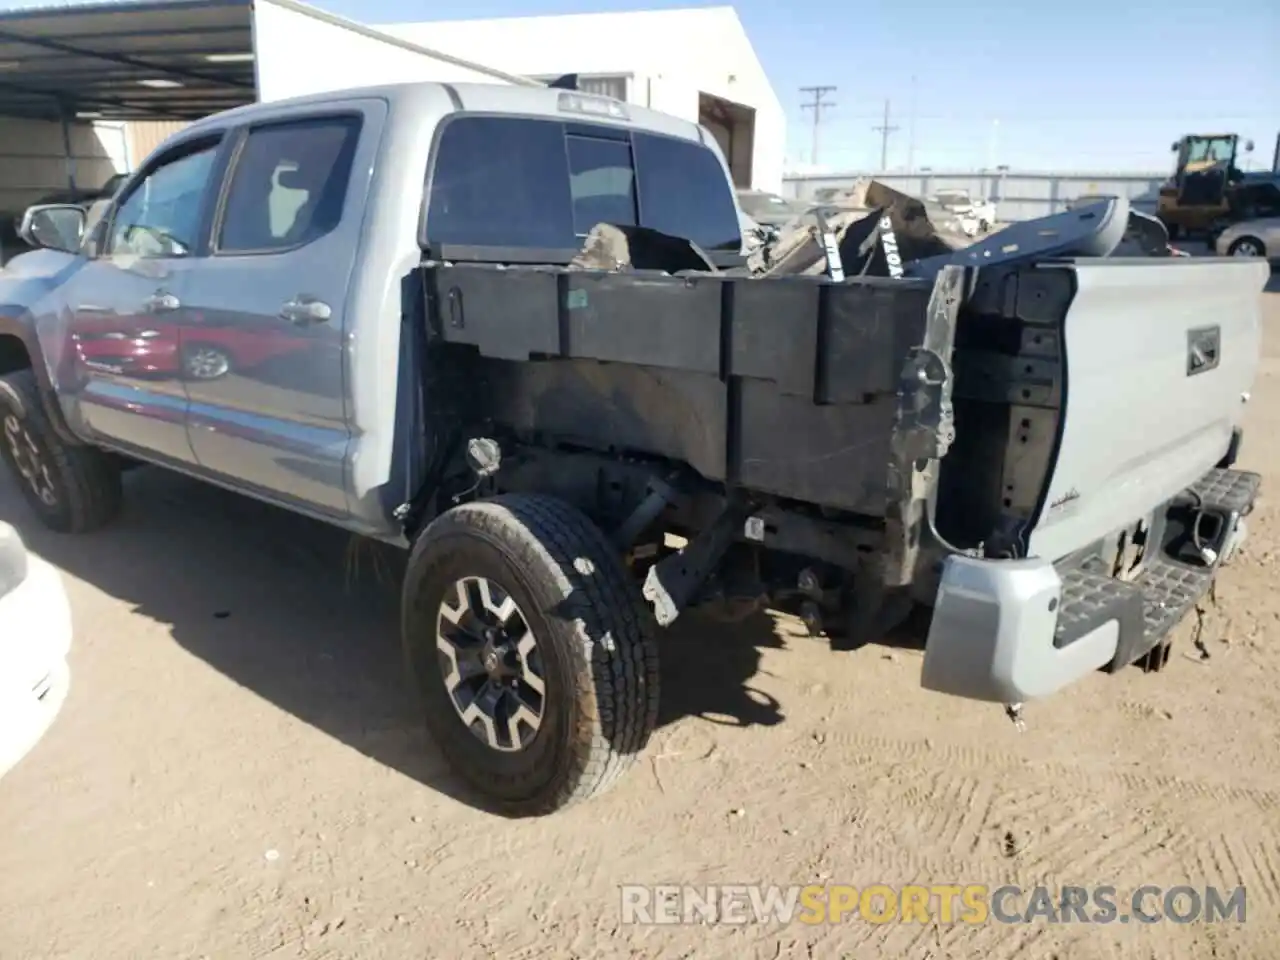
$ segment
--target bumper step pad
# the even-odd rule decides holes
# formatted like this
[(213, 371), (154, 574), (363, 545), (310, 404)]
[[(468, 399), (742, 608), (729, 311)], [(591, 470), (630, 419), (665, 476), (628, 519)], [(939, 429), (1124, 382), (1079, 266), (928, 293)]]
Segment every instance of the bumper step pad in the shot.
[[(1123, 581), (1087, 568), (1059, 569), (1063, 590), (1054, 643), (1055, 647), (1062, 648), (1111, 620), (1118, 620), (1120, 627), (1117, 653), (1105, 670), (1111, 673), (1146, 656), (1148, 669), (1158, 669), (1168, 660), (1166, 637), (1210, 590), (1219, 566), (1188, 563), (1161, 553), (1151, 558), (1133, 581)], [(1256, 473), (1215, 468), (1175, 501), (1173, 505), (1191, 505), (1232, 518), (1248, 514), (1257, 495), (1262, 478)]]
[(1203, 501), (1205, 507), (1243, 515), (1249, 512), (1260, 488), (1261, 478), (1258, 473), (1225, 469), (1213, 469), (1189, 489)]

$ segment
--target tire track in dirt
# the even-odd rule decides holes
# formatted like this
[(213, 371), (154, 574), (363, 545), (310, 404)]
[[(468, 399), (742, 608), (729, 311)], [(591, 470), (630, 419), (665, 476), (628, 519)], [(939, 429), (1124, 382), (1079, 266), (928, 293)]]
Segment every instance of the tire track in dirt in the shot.
[[(941, 882), (1016, 882), (1022, 887), (1107, 884), (1116, 887), (1119, 905), (1141, 884), (1213, 886), (1228, 892), (1244, 884), (1251, 916), (1272, 917), (1280, 913), (1280, 847), (1274, 842), (1276, 795), (1268, 791), (1125, 771), (1113, 775), (1052, 764), (1015, 768), (1013, 758), (966, 748), (940, 748), (879, 740), (885, 755), (895, 757), (861, 799), (862, 819), (878, 828), (860, 839), (865, 864), (892, 870), (884, 878)], [(994, 923), (995, 931), (941, 928), (934, 944), (920, 931), (900, 945), (906, 950), (951, 948), (999, 960), (1029, 948), (1031, 934)], [(1158, 955), (1163, 960), (1205, 955), (1199, 935), (1167, 931), (1157, 935), (1168, 944)], [(1097, 926), (1052, 926), (1064, 946), (1097, 934)], [(874, 942), (885, 951), (898, 946), (897, 934), (887, 932)], [(945, 770), (919, 769), (918, 757), (926, 755)], [(1104, 936), (1126, 936), (1117, 929)], [(981, 774), (963, 768), (983, 767)]]
[(894, 784), (902, 788), (893, 799), (902, 807), (917, 811), (914, 816), (903, 820), (903, 824), (937, 849), (947, 858), (962, 862), (978, 850), (982, 836), (988, 829), (999, 791), (995, 784), (980, 778), (950, 771), (937, 771), (925, 774), (919, 781)]
[(1004, 924), (991, 921), (981, 925), (955, 924), (907, 924), (897, 923), (877, 925), (856, 921), (849, 925), (831, 928), (829, 935), (810, 940), (810, 955), (816, 958), (839, 957), (872, 957), (948, 958), (964, 956), (981, 957), (985, 960), (1019, 960), (1026, 957), (1049, 959), (1060, 940), (1057, 929), (1041, 924)]
[(1222, 782), (1187, 779), (1167, 774), (1145, 774), (1130, 770), (1103, 772), (1051, 761), (1031, 761), (1011, 751), (990, 751), (963, 745), (939, 743), (933, 740), (900, 740), (836, 731), (830, 735), (833, 742), (885, 770), (922, 766), (931, 770), (944, 769), (969, 772), (990, 779), (998, 775), (1015, 776), (1022, 780), (1043, 783), (1067, 782), (1077, 786), (1080, 793), (1089, 793), (1093, 787), (1119, 787), (1130, 793), (1187, 801), (1204, 800), (1217, 804), (1231, 803), (1254, 808), (1260, 814), (1280, 811), (1280, 791), (1237, 786)]
[(1255, 841), (1238, 835), (1218, 833), (1207, 840), (1197, 844), (1190, 850), (1188, 858), (1198, 872), (1190, 878), (1196, 886), (1213, 886), (1223, 891), (1224, 899), (1237, 886), (1244, 886), (1246, 893), (1248, 914), (1272, 918), (1280, 917), (1280, 869), (1280, 848), (1274, 840)]
[(899, 768), (879, 781), (864, 799), (863, 821), (874, 824), (882, 822), (877, 811), (893, 810), (892, 829), (883, 829), (873, 838), (875, 848), (889, 848), (887, 860), (907, 876), (918, 876), (921, 868), (949, 867), (992, 878), (993, 867), (1023, 877), (1060, 876), (1070, 869), (1072, 882), (1097, 882), (1090, 874), (1118, 879), (1128, 876), (1136, 864), (1148, 869), (1158, 862), (1172, 865), (1176, 834), (1171, 827), (1160, 827), (1161, 818), (1147, 815), (1143, 803), (1125, 802), (1131, 817), (1091, 798), (1087, 788), (1067, 790), (1037, 781), (1000, 788), (999, 783), (952, 771), (907, 773)]

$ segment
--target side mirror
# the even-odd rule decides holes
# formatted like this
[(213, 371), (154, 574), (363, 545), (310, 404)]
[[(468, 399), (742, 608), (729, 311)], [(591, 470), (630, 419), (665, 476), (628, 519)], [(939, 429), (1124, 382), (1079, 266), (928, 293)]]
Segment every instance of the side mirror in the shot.
[(1181, 146), (1181, 142), (1176, 141), (1171, 144), (1171, 152), (1178, 152)]
[(1244, 148), (1246, 152), (1251, 152), (1254, 150), (1255, 146), (1254, 142), (1251, 140), (1247, 140), (1245, 143)]
[(79, 250), (86, 223), (86, 214), (83, 208), (72, 204), (46, 204), (29, 207), (24, 213), (18, 231), (20, 238), (30, 246), (70, 252)]

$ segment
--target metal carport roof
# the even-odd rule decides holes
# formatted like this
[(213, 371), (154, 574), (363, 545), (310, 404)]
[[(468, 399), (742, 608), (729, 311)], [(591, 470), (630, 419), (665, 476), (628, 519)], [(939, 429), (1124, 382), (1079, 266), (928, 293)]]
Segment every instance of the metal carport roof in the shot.
[[(0, 115), (47, 119), (190, 120), (256, 100), (255, 0), (132, 0), (33, 7), (0, 13)], [(269, 6), (290, 10), (342, 30), (431, 60), (462, 67), (486, 77), (514, 84), (537, 84), (532, 80), (461, 59), (322, 11), (298, 0), (269, 0)]]
[(0, 115), (48, 119), (87, 117), (110, 119), (192, 119), (255, 100), (251, 0), (142, 0), (134, 2), (47, 6), (0, 13)]

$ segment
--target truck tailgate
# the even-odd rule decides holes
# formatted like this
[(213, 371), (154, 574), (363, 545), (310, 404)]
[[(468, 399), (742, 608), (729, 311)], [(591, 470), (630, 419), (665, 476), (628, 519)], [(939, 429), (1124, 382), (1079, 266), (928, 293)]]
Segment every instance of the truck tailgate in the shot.
[(1066, 414), (1044, 505), (1029, 543), (1031, 555), (1055, 559), (1071, 553), (1142, 517), (1202, 477), (1225, 454), (1254, 378), (1259, 359), (1261, 294), (1270, 274), (1266, 262), (1239, 259), (1083, 260), (1044, 268), (1073, 271), (1077, 289), (1064, 322)]

